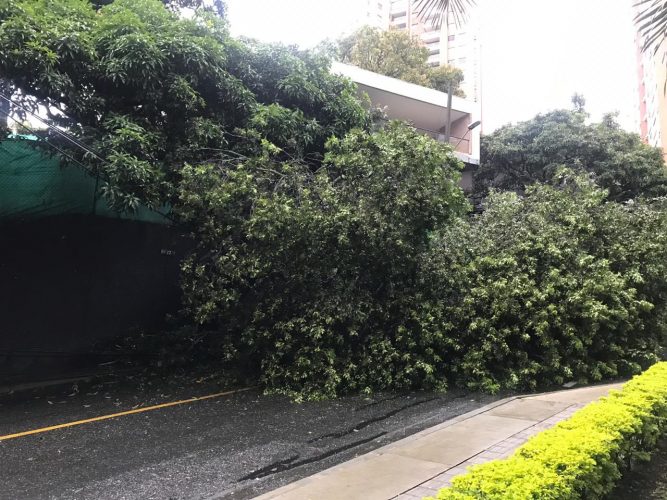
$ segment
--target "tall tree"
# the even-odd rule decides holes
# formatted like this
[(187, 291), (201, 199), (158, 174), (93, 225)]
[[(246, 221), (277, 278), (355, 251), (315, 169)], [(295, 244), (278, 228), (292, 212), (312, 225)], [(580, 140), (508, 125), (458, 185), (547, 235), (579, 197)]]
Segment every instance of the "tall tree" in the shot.
[(461, 97), (466, 96), (460, 86), (463, 80), (463, 72), (459, 69), (452, 66), (433, 67), (428, 64), (429, 51), (420, 40), (403, 31), (395, 30), (387, 31), (366, 26), (338, 41), (338, 56), (341, 61), (371, 71), (395, 78), (443, 91), (447, 91), (451, 83), (454, 94)]
[(366, 123), (367, 115), (357, 100), (354, 84), (330, 73), (328, 60), (318, 54), (287, 47), (241, 42), (230, 37), (224, 18), (199, 9), (189, 18), (180, 17), (157, 0), (117, 0), (97, 10), (86, 0), (0, 0), (0, 74), (18, 90), (14, 98), (23, 108), (38, 103), (45, 109), (53, 111), (52, 122), (65, 128), (89, 149), (73, 148), (70, 142), (61, 145), (103, 177), (106, 196), (117, 209), (131, 209), (141, 202), (156, 205), (172, 201), (173, 187), (183, 166), (221, 157), (225, 154), (253, 155), (265, 140), (291, 157), (302, 157), (312, 161), (322, 156), (326, 140)]
[[(581, 110), (560, 110), (538, 115), (533, 119), (513, 125), (507, 125), (482, 138), (481, 153), (481, 164), (476, 176), (475, 188), (479, 196), (484, 196), (490, 188), (523, 192), (528, 185), (538, 182), (549, 183), (560, 166), (565, 166), (590, 174), (600, 186), (609, 190), (610, 200), (622, 201), (643, 196), (667, 195), (667, 173), (661, 150), (644, 144), (638, 135), (622, 130), (612, 115), (605, 116), (601, 123), (586, 124), (587, 114)], [(582, 104), (581, 96), (575, 103)]]

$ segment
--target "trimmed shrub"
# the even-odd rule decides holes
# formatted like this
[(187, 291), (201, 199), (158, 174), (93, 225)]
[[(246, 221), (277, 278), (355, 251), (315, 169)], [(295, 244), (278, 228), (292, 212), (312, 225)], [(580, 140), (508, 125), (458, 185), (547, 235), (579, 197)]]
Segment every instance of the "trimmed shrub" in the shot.
[(467, 474), (454, 478), (452, 487), (439, 490), (437, 500), (510, 499), (600, 499), (612, 490), (624, 470), (628, 469), (633, 462), (647, 460), (659, 439), (667, 430), (667, 362), (660, 362), (625, 384), (621, 391), (612, 391), (609, 396), (588, 405), (570, 418), (535, 436), (508, 458), (472, 467)]

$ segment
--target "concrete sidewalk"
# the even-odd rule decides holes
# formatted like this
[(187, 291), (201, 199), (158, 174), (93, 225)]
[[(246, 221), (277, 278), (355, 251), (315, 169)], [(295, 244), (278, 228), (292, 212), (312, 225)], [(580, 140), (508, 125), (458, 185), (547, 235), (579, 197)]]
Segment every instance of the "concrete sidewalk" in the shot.
[(260, 496), (255, 500), (325, 500), (344, 499), (385, 500), (390, 499), (413, 500), (435, 495), (437, 490), (449, 484), (451, 478), (464, 472), (468, 466), (507, 456), (531, 436), (570, 416), (581, 407), (605, 395), (612, 389), (618, 389), (623, 384), (610, 384), (530, 396), (509, 398), (460, 416), (359, 457)]

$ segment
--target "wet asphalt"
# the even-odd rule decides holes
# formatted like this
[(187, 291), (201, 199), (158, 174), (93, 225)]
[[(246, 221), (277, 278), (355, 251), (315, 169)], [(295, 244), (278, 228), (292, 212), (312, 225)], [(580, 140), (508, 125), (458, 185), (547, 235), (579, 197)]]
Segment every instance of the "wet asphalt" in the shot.
[[(353, 396), (330, 401), (295, 403), (282, 396), (263, 395), (258, 389), (245, 392), (47, 432), (0, 442), (0, 499), (247, 499), (319, 471), (489, 403), (501, 397), (453, 391), (442, 393), (379, 394), (371, 396)], [(184, 383), (154, 381), (119, 385), (113, 383), (31, 391), (0, 397), (0, 436), (215, 392), (221, 389), (205, 381)]]

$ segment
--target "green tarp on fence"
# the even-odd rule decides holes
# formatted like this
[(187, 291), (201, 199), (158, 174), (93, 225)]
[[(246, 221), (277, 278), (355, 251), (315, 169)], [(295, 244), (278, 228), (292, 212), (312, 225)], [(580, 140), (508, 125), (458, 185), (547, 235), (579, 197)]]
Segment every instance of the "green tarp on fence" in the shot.
[(110, 209), (96, 186), (96, 179), (77, 166), (62, 166), (58, 157), (52, 157), (33, 147), (34, 138), (14, 138), (0, 142), (0, 220), (36, 218), (54, 215), (71, 214), (80, 214), (137, 220), (156, 223), (169, 224), (168, 219), (157, 212), (141, 207), (133, 214), (120, 214)]

